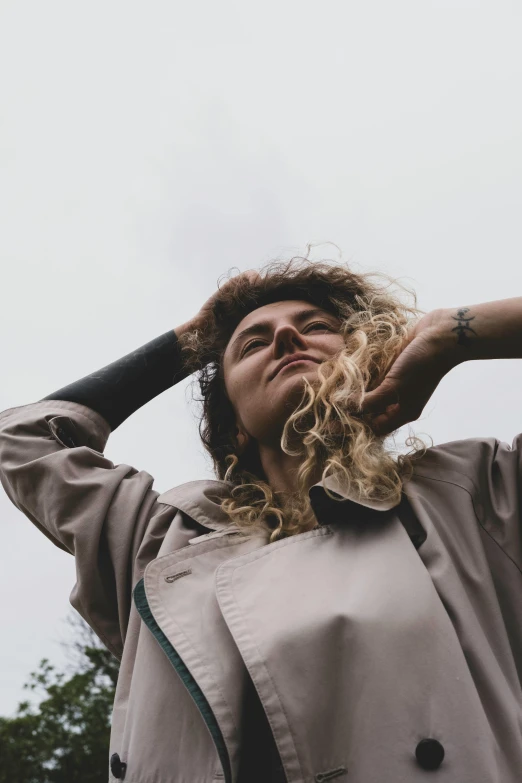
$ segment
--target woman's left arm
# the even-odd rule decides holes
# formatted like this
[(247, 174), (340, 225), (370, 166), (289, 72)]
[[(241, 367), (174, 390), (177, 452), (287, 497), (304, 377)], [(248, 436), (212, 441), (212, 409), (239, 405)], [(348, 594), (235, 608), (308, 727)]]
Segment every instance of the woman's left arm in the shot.
[(454, 352), (456, 364), (473, 359), (485, 359), (522, 358), (522, 296), (458, 308), (441, 310), (439, 326), (441, 337), (446, 339), (448, 353)]
[(434, 310), (423, 317), (412, 327), (387, 375), (379, 386), (366, 394), (362, 404), (362, 413), (368, 416), (371, 425), (377, 435), (386, 435), (403, 425), (418, 418), (441, 380), (452, 368), (466, 361), (477, 359), (503, 359), (522, 358), (522, 296), (461, 307)]

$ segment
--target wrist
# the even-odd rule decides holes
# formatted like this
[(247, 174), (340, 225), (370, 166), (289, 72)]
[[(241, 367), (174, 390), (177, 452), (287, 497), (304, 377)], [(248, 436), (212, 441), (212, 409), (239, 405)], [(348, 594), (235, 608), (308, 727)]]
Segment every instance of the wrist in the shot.
[(444, 347), (444, 351), (454, 364), (476, 359), (522, 358), (522, 297), (514, 298), (446, 309), (437, 311), (436, 326), (438, 337)]
[(176, 334), (179, 339), (183, 334), (194, 331), (200, 328), (200, 324), (196, 317), (188, 321), (181, 325), (174, 328), (173, 330)]
[[(473, 320), (462, 320), (465, 318), (469, 319), (469, 312), (462, 313), (467, 308), (442, 308), (433, 312), (434, 320), (432, 331), (432, 338), (442, 363), (447, 371), (470, 359), (474, 358), (471, 346), (471, 340), (473, 325)], [(459, 313), (463, 317), (459, 319)]]

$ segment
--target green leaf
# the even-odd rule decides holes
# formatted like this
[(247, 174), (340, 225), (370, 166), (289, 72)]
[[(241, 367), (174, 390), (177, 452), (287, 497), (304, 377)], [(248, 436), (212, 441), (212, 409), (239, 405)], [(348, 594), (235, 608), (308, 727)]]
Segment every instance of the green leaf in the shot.
[(101, 643), (83, 620), (76, 614), (70, 623), (74, 631), (73, 639), (67, 646), (77, 654), (72, 672), (58, 672), (48, 659), (41, 659), (37, 672), (32, 672), (24, 688), (41, 693), (39, 705), (33, 708), (29, 701), (21, 701), (13, 718), (0, 717), (0, 783), (13, 783), (18, 780), (28, 783), (99, 783), (108, 777), (110, 722), (119, 667), (119, 663)]

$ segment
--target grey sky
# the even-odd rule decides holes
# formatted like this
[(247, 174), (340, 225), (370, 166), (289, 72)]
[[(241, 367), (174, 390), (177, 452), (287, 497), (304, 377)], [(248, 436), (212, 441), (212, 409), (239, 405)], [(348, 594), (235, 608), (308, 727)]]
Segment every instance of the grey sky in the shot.
[[(229, 268), (253, 269), (269, 259), (303, 253), (308, 242), (335, 242), (356, 271), (379, 270), (397, 277), (417, 291), (419, 308), (453, 307), (522, 295), (521, 208), (522, 200), (521, 7), (514, 2), (428, 1), (308, 2), (285, 0), (257, 2), (77, 2), (3, 0), (0, 9), (0, 255), (2, 274), (0, 410), (33, 402), (191, 318)], [(22, 685), (44, 655), (61, 666), (64, 657), (57, 640), (67, 638), (68, 597), (74, 583), (74, 559), (54, 547), (0, 492), (0, 516), (3, 550), (0, 584), (4, 596), (0, 656), (0, 714), (11, 714), (24, 694)], [(477, 436), (493, 436), (509, 442), (522, 430), (522, 362), (504, 360), (463, 364), (444, 378), (413, 431), (431, 435), (435, 443)], [(157, 491), (212, 474), (198, 437), (187, 380), (138, 411), (111, 436), (105, 455), (153, 474)], [(337, 259), (337, 248), (329, 244), (314, 250), (314, 257)]]

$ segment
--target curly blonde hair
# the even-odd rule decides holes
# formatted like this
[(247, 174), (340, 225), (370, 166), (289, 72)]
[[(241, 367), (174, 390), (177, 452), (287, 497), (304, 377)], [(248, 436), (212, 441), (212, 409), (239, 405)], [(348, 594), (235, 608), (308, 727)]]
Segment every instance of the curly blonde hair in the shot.
[[(399, 286), (414, 298), (410, 306), (371, 278), (385, 278), (389, 285), (397, 282), (381, 272), (354, 273), (346, 264), (312, 261), (305, 257), (295, 257), (287, 261), (273, 261), (258, 270), (259, 278), (255, 283), (238, 275), (237, 284), (217, 292), (210, 316), (202, 328), (182, 335), (180, 341), (182, 359), (189, 372), (196, 372), (201, 394), (202, 411), (199, 430), (204, 447), (211, 456), (217, 478), (231, 483), (230, 495), (221, 500), (221, 507), (235, 524), (247, 531), (270, 530), (269, 542), (302, 532), (313, 518), (308, 490), (311, 485), (337, 472), (342, 475), (349, 491), (355, 491), (361, 499), (399, 502), (404, 481), (412, 474), (413, 459), (423, 454), (427, 447), (417, 436), (410, 436), (405, 443), (414, 448), (406, 454), (393, 455), (384, 445), (385, 438), (374, 433), (367, 417), (359, 411), (364, 393), (378, 387), (398, 355), (413, 320), (424, 313), (416, 307), (416, 293)], [(240, 456), (236, 434), (236, 416), (226, 392), (223, 373), (223, 356), (228, 343), (237, 326), (247, 314), (264, 305), (283, 300), (306, 300), (340, 318), (345, 347), (333, 357), (319, 365), (317, 377), (311, 384), (306, 378), (301, 402), (285, 422), (280, 444), (285, 453), (300, 457), (296, 494), (279, 498), (267, 482), (254, 440)], [(328, 495), (335, 500), (343, 499), (325, 488)]]

